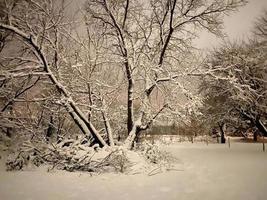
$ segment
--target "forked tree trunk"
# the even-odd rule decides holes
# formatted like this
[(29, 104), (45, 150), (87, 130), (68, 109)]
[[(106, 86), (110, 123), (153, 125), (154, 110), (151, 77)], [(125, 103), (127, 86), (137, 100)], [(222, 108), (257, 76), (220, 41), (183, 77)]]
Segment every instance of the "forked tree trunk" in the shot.
[(132, 149), (135, 138), (136, 138), (137, 128), (136, 124), (134, 124), (132, 129), (128, 136), (124, 142), (123, 146), (128, 149)]
[(141, 130), (146, 130), (149, 126), (145, 127), (147, 128), (142, 127), (142, 120), (144, 116), (144, 112), (141, 112), (139, 117), (137, 119), (133, 124), (133, 127), (130, 132), (128, 136), (124, 142), (124, 145), (123, 146), (128, 149), (132, 149), (137, 136), (141, 136), (139, 135)]

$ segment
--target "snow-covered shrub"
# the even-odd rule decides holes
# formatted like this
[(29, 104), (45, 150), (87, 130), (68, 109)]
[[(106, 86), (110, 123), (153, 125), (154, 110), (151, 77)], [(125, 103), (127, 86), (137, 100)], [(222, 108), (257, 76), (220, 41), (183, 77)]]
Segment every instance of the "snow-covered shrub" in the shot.
[(112, 167), (115, 171), (123, 173), (126, 172), (129, 167), (131, 167), (131, 163), (127, 155), (127, 150), (119, 148), (116, 149), (111, 151), (109, 155), (101, 162), (105, 163), (108, 166)]
[(3, 151), (7, 150), (8, 146), (10, 146), (11, 142), (11, 139), (5, 135), (5, 134), (0, 131), (0, 150)]
[(157, 145), (153, 144), (152, 145), (148, 145), (148, 146), (145, 152), (144, 153), (144, 154), (149, 161), (153, 163), (157, 164), (161, 161), (161, 157), (162, 157), (161, 153)]
[(6, 162), (6, 167), (7, 171), (21, 170), (24, 167), (28, 164), (29, 160), (30, 159), (28, 154), (23, 152), (19, 152), (21, 153), (16, 153), (9, 155), (9, 156)]
[(149, 143), (150, 142), (144, 142), (143, 144), (138, 147), (138, 148), (147, 160), (152, 163), (157, 164), (169, 164), (173, 162), (174, 162), (174, 157), (170, 155), (171, 154), (160, 149), (158, 145)]

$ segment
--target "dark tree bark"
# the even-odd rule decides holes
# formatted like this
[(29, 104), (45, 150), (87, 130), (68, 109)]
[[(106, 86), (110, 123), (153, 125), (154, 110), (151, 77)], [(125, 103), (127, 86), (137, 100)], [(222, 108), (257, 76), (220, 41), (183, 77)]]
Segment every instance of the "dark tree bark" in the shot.
[(255, 117), (250, 114), (247, 113), (243, 111), (241, 111), (241, 115), (246, 119), (250, 121), (253, 126), (255, 126), (264, 137), (267, 137), (267, 129), (261, 120), (261, 119), (260, 115), (258, 115)]
[(224, 123), (220, 123), (219, 126), (220, 131), (221, 135), (220, 133), (221, 140), (221, 143), (224, 144), (225, 142), (225, 136), (224, 127)]
[(255, 125), (259, 131), (263, 134), (264, 137), (267, 137), (267, 129), (263, 123), (260, 119), (261, 118), (257, 118), (255, 122)]
[(48, 125), (48, 127), (46, 133), (46, 140), (49, 141), (52, 136), (54, 132), (54, 125), (53, 116), (50, 116), (50, 121)]
[(253, 134), (253, 139), (256, 143), (257, 141), (258, 134), (257, 131), (254, 131)]

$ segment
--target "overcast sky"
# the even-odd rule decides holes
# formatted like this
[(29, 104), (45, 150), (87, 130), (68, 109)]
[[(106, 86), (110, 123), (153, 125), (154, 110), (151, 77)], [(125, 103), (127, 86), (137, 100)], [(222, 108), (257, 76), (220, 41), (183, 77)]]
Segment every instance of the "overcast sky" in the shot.
[[(225, 27), (224, 32), (228, 35), (230, 40), (233, 40), (244, 39), (249, 36), (251, 30), (252, 30), (255, 20), (260, 16), (263, 11), (263, 10), (267, 10), (267, 0), (249, 0), (249, 3), (244, 7), (240, 8), (238, 12), (234, 13), (233, 13), (229, 16), (225, 17), (224, 21), (225, 23)], [(199, 48), (208, 49), (217, 45), (221, 43), (222, 41), (223, 40), (217, 38), (213, 35), (206, 33), (202, 33), (200, 37), (196, 42), (196, 43)]]
[[(245, 6), (241, 8), (237, 12), (233, 13), (232, 12), (230, 16), (225, 16), (224, 23), (225, 27), (224, 32), (228, 35), (230, 40), (233, 40), (244, 39), (249, 36), (250, 33), (253, 27), (253, 25), (255, 21), (261, 14), (265, 10), (267, 10), (267, 0), (249, 0), (249, 3)], [(207, 33), (208, 32), (204, 32), (200, 34), (200, 38), (195, 41), (195, 44), (198, 48), (207, 49), (211, 48), (221, 43), (222, 43), (222, 39), (220, 39), (211, 34)], [(78, 8), (76, 7), (80, 7), (85, 0), (76, 0), (72, 2), (72, 6)]]

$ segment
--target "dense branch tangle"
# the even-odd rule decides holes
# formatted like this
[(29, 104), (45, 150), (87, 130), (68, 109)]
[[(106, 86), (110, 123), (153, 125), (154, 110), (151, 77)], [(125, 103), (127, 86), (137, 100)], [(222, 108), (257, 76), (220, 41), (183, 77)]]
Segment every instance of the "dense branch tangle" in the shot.
[[(167, 110), (171, 103), (174, 108), (177, 101), (169, 102), (177, 92), (166, 92), (175, 88), (184, 89), (178, 75), (184, 71), (184, 67), (190, 63), (191, 42), (198, 34), (194, 31), (201, 28), (217, 34), (221, 31), (222, 15), (231, 11), (244, 4), (242, 0), (221, 1), (213, 0), (208, 2), (200, 0), (154, 0), (148, 1), (114, 0), (91, 0), (86, 2), (84, 16), (87, 32), (94, 31), (99, 33), (97, 41), (101, 43), (100, 47), (95, 51), (96, 57), (90, 74), (99, 66), (116, 66), (124, 72), (123, 78), (119, 77), (126, 85), (118, 86), (120, 92), (126, 95), (126, 111), (128, 137), (125, 142), (125, 146), (130, 147), (140, 131), (149, 128), (157, 118)], [(72, 92), (61, 79), (69, 79), (70, 85), (73, 79), (60, 75), (60, 68), (67, 58), (60, 50), (60, 35), (79, 44), (86, 53), (77, 51), (75, 67), (77, 70), (84, 53), (90, 55), (92, 51), (89, 45), (88, 49), (84, 48), (85, 44), (80, 42), (80, 38), (69, 33), (65, 27), (72, 24), (64, 22), (63, 11), (54, 16), (46, 9), (50, 6), (44, 6), (38, 1), (30, 0), (31, 4), (38, 12), (42, 13), (43, 27), (33, 24), (34, 20), (27, 20), (27, 14), (24, 22), (17, 18), (14, 23), (10, 17), (6, 22), (1, 23), (0, 29), (9, 31), (20, 37), (27, 44), (51, 81), (65, 100), (65, 105), (73, 119), (84, 133), (93, 135), (97, 143), (104, 147), (106, 143), (90, 121), (75, 103)], [(112, 103), (106, 103), (108, 92), (104, 91), (105, 80), (100, 80), (101, 87), (96, 87), (96, 81), (92, 81), (93, 74), (89, 76), (85, 87), (89, 90), (89, 107), (93, 108), (91, 97), (97, 93), (102, 105), (103, 119), (106, 124), (107, 133), (111, 131), (106, 107)], [(156, 91), (161, 94), (158, 100), (155, 95)], [(95, 40), (88, 34), (88, 41)], [(116, 76), (114, 72), (110, 74), (110, 78)], [(48, 49), (53, 49), (53, 54), (49, 53)], [(92, 59), (88, 55), (90, 64)], [(96, 60), (102, 63), (96, 64)], [(86, 62), (82, 62), (85, 68)], [(83, 77), (82, 71), (79, 76)], [(117, 101), (122, 102), (123, 98)], [(154, 103), (159, 100), (159, 104)]]
[[(157, 118), (152, 115), (153, 99), (153, 91), (160, 89), (161, 86), (178, 78), (175, 74), (178, 74), (182, 67), (185, 54), (190, 52), (191, 40), (195, 38), (196, 34), (192, 29), (195, 28), (203, 28), (213, 33), (220, 33), (222, 21), (221, 20), (222, 14), (235, 10), (239, 6), (243, 5), (246, 2), (237, 0), (229, 1), (211, 1), (207, 2), (199, 0), (187, 0), (183, 1), (175, 0), (152, 0), (148, 2), (138, 1), (118, 1), (98, 0), (94, 1), (87, 1), (86, 7), (88, 15), (98, 24), (108, 29), (105, 36), (108, 43), (114, 45), (110, 50), (112, 54), (119, 55), (117, 63), (124, 67), (128, 87), (127, 90), (127, 109), (128, 117), (127, 122), (129, 138), (126, 141), (127, 145), (131, 145), (136, 135), (141, 130), (150, 127), (151, 122)], [(162, 103), (158, 111), (153, 111), (156, 117), (164, 110), (166, 103)], [(141, 105), (137, 108), (134, 107), (135, 103), (134, 99), (139, 99)], [(146, 119), (147, 115), (151, 117)]]
[[(61, 27), (68, 27), (69, 24), (63, 20), (64, 16), (64, 5), (59, 4), (59, 10), (54, 12), (58, 7), (54, 2), (50, 1), (38, 2), (40, 1), (31, 1), (27, 2), (22, 0), (6, 5), (8, 11), (11, 6), (13, 10), (6, 16), (10, 17), (6, 22), (0, 24), (0, 28), (2, 31), (11, 32), (15, 37), (11, 38), (15, 41), (16, 39), (21, 40), (28, 48), (30, 53), (28, 55), (24, 53), (24, 59), (28, 59), (35, 58), (34, 62), (28, 62), (31, 64), (36, 65), (36, 63), (42, 67), (44, 72), (43, 74), (47, 76), (52, 83), (57, 89), (59, 93), (64, 99), (64, 104), (72, 118), (84, 134), (88, 135), (93, 135), (95, 142), (102, 146), (106, 145), (106, 143), (92, 124), (88, 120), (83, 112), (79, 108), (74, 101), (71, 94), (63, 84), (57, 79), (61, 76), (56, 77), (56, 73), (60, 63), (58, 61), (59, 57), (58, 40), (64, 40), (58, 36), (58, 31), (65, 30)], [(34, 72), (31, 74), (38, 74), (43, 72)], [(17, 74), (13, 69), (14, 78)], [(50, 53), (51, 49), (56, 53)], [(19, 92), (16, 96), (22, 95)], [(24, 11), (29, 12), (30, 13), (24, 13)], [(50, 69), (55, 67), (55, 70)]]

